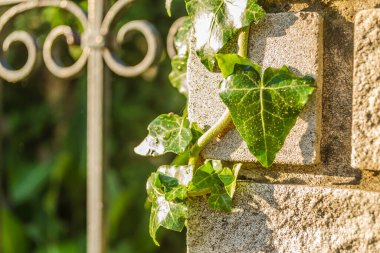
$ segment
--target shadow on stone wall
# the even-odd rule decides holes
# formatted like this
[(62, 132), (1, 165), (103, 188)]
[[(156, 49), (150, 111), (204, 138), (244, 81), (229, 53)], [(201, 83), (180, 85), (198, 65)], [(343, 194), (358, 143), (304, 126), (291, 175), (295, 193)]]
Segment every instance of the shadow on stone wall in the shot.
[[(268, 186), (263, 188), (258, 185), (254, 191), (258, 196), (254, 198), (250, 197), (247, 201), (247, 196), (252, 196), (252, 192), (248, 193), (244, 193), (246, 188), (242, 187), (238, 187), (235, 201), (237, 207), (231, 214), (217, 211), (210, 211), (205, 200), (195, 200), (191, 202), (188, 223), (188, 240), (187, 244), (192, 246), (188, 248), (188, 253), (212, 252), (225, 253), (252, 252), (257, 252), (278, 253), (279, 251), (274, 246), (273, 230), (270, 228), (271, 220), (262, 210), (266, 207), (262, 205), (267, 205), (274, 209), (278, 208), (274, 195), (274, 186)], [(261, 197), (262, 201), (256, 200)]]

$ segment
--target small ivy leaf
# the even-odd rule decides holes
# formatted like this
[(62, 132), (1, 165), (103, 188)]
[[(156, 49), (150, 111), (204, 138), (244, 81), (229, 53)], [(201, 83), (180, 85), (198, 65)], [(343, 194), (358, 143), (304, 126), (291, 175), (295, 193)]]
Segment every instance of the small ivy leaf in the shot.
[(161, 166), (154, 174), (153, 172), (147, 182), (147, 187), (148, 199), (151, 203), (151, 209), (149, 231), (152, 238), (157, 245), (159, 245), (156, 239), (157, 230), (161, 227), (180, 232), (183, 229), (187, 215), (187, 208), (184, 202), (187, 197), (187, 186), (191, 180), (192, 176), (193, 168), (192, 166)]
[(172, 114), (164, 114), (156, 118), (148, 127), (149, 135), (145, 139), (139, 146), (135, 148), (135, 153), (145, 156), (153, 156), (153, 157), (165, 154), (165, 153), (170, 152), (178, 154), (183, 153), (187, 149), (193, 138), (191, 130), (187, 118)]
[(150, 177), (148, 179), (146, 185), (146, 189), (149, 201), (152, 202), (156, 199), (158, 195), (161, 195), (165, 193), (161, 190), (161, 188), (162, 186), (158, 176), (158, 173), (152, 173)]
[[(255, 68), (259, 67), (258, 65), (251, 63), (253, 62), (249, 59), (236, 54), (217, 54), (216, 57), (218, 64), (219, 67), (222, 73), (224, 78), (226, 78), (232, 74), (234, 73), (236, 64), (237, 65), (250, 66), (250, 67)], [(261, 67), (260, 69), (257, 69), (257, 71), (261, 71)]]
[(179, 183), (177, 179), (166, 175), (161, 173), (158, 173), (158, 177), (161, 184), (164, 189), (165, 194), (166, 193), (171, 191), (171, 190), (179, 185)]
[(170, 17), (172, 16), (171, 9), (172, 4), (173, 0), (166, 0), (165, 5), (165, 7), (167, 11), (168, 16)]
[(191, 33), (193, 27), (192, 22), (190, 17), (185, 17), (185, 18), (182, 24), (179, 28), (175, 36), (174, 45), (176, 50), (179, 57), (183, 57), (187, 59), (190, 49), (190, 45), (189, 40)]
[(193, 138), (192, 142), (193, 144), (197, 142), (197, 141), (205, 132), (196, 122), (192, 122), (190, 126), (190, 127), (192, 131)]
[(188, 193), (194, 196), (200, 196), (204, 195), (211, 194), (208, 200), (210, 208), (223, 211), (230, 212), (232, 208), (232, 200), (233, 194), (235, 190), (238, 170), (234, 167), (233, 172), (231, 169), (222, 167), (221, 161), (213, 160), (207, 160), (204, 165), (199, 168), (195, 173), (193, 179), (188, 188)]
[(225, 186), (232, 184), (235, 179), (234, 175), (231, 169), (226, 167), (222, 169), (218, 174), (219, 179), (222, 181)]
[[(146, 188), (149, 202), (154, 202), (157, 198), (157, 196), (163, 195), (169, 193), (169, 196), (173, 195), (176, 196), (180, 196), (179, 188), (184, 188), (186, 189), (192, 179), (193, 175), (193, 166), (168, 166), (164, 165), (159, 167), (158, 171), (151, 174), (147, 181)], [(172, 191), (176, 191), (175, 193), (171, 193)]]
[(254, 22), (261, 20), (265, 15), (265, 11), (258, 5), (256, 0), (215, 0), (211, 1), (197, 0), (185, 0), (187, 11), (192, 20), (196, 39), (195, 46), (196, 51), (204, 66), (209, 70), (214, 72), (216, 65), (215, 55), (223, 49), (226, 44), (239, 33), (242, 28), (248, 27)]
[(222, 100), (230, 110), (234, 124), (245, 142), (246, 142), (250, 151), (264, 167), (269, 167), (273, 162), (277, 154), (281, 149), (288, 134), (294, 125), (299, 115), (315, 89), (313, 79), (309, 77), (300, 77), (293, 73), (285, 66), (279, 69), (272, 68), (268, 68), (262, 73), (259, 66), (253, 67), (252, 66), (235, 66), (235, 72), (222, 82), (220, 96)]
[(179, 184), (186, 186), (188, 186), (193, 177), (193, 166), (171, 166), (163, 165), (165, 166), (160, 166), (158, 170), (156, 171), (158, 172), (171, 177), (177, 179)]
[(169, 80), (173, 87), (177, 88), (183, 95), (187, 96), (188, 92), (187, 79), (187, 66), (189, 51), (189, 41), (192, 25), (191, 18), (187, 17), (179, 29), (175, 37), (174, 43), (177, 53), (177, 55), (173, 57), (171, 63), (172, 67), (172, 71), (169, 75)]
[(213, 169), (214, 167), (215, 172), (221, 171), (223, 168), (222, 162), (219, 160), (210, 160), (212, 164)]
[(187, 79), (187, 64), (188, 58), (186, 57), (174, 56), (171, 61), (172, 69), (171, 73), (169, 75), (169, 80), (173, 87), (177, 88), (180, 93), (186, 96), (187, 96), (188, 92)]
[(187, 165), (190, 157), (190, 151), (188, 150), (176, 156), (174, 160), (171, 163), (171, 165), (178, 166), (182, 166)]
[(161, 227), (172, 230), (180, 232), (183, 230), (187, 216), (187, 206), (183, 203), (179, 203), (171, 202), (166, 200), (165, 196), (159, 195), (156, 200), (152, 204), (150, 218), (149, 232), (156, 245), (160, 245), (157, 241), (156, 236), (157, 230)]
[(211, 195), (208, 200), (209, 206), (210, 208), (227, 212), (231, 212), (232, 208), (232, 198), (226, 193), (217, 193), (215, 194), (211, 194)]
[(154, 242), (157, 246), (160, 246), (156, 238), (157, 230), (159, 229), (160, 225), (157, 217), (158, 207), (157, 203), (152, 203), (151, 207), (150, 216), (149, 229), (149, 233)]
[(209, 160), (196, 171), (191, 182), (189, 186), (188, 191), (194, 193), (199, 193), (203, 195), (210, 193), (213, 191), (218, 191), (219, 189), (222, 185), (222, 183), (215, 172), (215, 170), (213, 167), (212, 161)]
[(242, 165), (241, 163), (234, 165), (232, 170), (228, 168), (224, 168), (218, 175), (220, 179), (223, 183), (225, 187), (225, 189), (228, 195), (232, 198), (233, 198), (236, 189), (236, 185), (239, 172)]
[(178, 186), (173, 188), (168, 192), (165, 195), (166, 200), (169, 201), (176, 201), (174, 202), (183, 201), (187, 198), (187, 187), (183, 185), (178, 185)]

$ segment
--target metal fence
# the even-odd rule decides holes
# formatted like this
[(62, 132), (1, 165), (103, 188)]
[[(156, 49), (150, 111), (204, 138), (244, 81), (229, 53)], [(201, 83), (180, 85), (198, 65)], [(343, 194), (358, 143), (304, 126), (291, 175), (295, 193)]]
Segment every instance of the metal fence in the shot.
[[(0, 0), (0, 6), (6, 6), (7, 8), (0, 18), (0, 77), (9, 82), (16, 82), (24, 79), (31, 74), (38, 60), (38, 50), (34, 38), (26, 31), (13, 31), (6, 35), (5, 28), (11, 24), (15, 17), (33, 9), (49, 7), (55, 7), (63, 9), (74, 15), (82, 26), (83, 32), (79, 35), (73, 28), (64, 25), (56, 27), (50, 31), (43, 45), (42, 54), (45, 65), (52, 74), (60, 78), (70, 78), (76, 75), (87, 66), (87, 148), (87, 253), (106, 253), (106, 245), (104, 205), (104, 173), (106, 164), (105, 151), (105, 142), (106, 102), (107, 96), (105, 96), (109, 84), (107, 76), (108, 69), (121, 76), (128, 77), (138, 76), (155, 64), (160, 54), (160, 41), (158, 33), (154, 27), (146, 21), (141, 20), (128, 22), (121, 27), (116, 36), (116, 42), (120, 44), (124, 41), (125, 36), (132, 31), (137, 31), (143, 34), (147, 42), (148, 50), (143, 60), (135, 66), (128, 66), (124, 64), (114, 55), (110, 46), (110, 28), (117, 19), (120, 12), (131, 5), (134, 0), (119, 0), (108, 9), (108, 0), (88, 0), (88, 8), (87, 13), (72, 1), (62, 0)], [(76, 44), (81, 46), (83, 50), (82, 54), (72, 66), (63, 66), (55, 56), (53, 46), (56, 40), (63, 36), (68, 45)], [(14, 70), (7, 63), (3, 56), (14, 42), (23, 43), (27, 50), (28, 56), (26, 63), (20, 69)]]

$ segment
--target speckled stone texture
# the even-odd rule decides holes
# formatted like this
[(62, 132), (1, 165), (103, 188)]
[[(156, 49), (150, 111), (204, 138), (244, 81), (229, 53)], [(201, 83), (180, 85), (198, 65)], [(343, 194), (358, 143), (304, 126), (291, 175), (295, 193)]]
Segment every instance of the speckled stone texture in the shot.
[(188, 253), (254, 253), (258, 252), (305, 253), (349, 252), (370, 253), (380, 252), (380, 193), (367, 191), (314, 187), (260, 184), (241, 182), (238, 186), (234, 202), (235, 207), (232, 213), (228, 214), (209, 210), (205, 201), (201, 200), (192, 202), (190, 206), (190, 216), (188, 222)]
[(354, 60), (354, 75), (353, 98), (352, 162), (353, 167), (371, 170), (380, 170), (380, 9), (373, 9), (359, 12), (356, 17), (355, 25)]
[[(322, 18), (317, 13), (307, 12), (296, 13), (288, 13), (268, 14), (266, 20), (251, 28), (249, 48), (249, 57), (262, 66), (280, 67), (286, 65), (299, 74), (312, 76), (316, 78), (317, 90), (300, 116), (285, 142), (283, 149), (277, 155), (275, 164), (308, 165), (320, 163), (320, 156), (322, 87), (323, 79), (322, 75), (323, 69), (323, 25)], [(219, 85), (223, 76), (219, 73), (211, 73), (201, 64), (192, 48), (188, 67), (189, 95), (189, 119), (198, 123), (206, 129), (213, 125), (224, 112), (225, 107), (218, 95)], [(244, 162), (256, 162), (255, 157), (250, 152), (237, 131), (233, 129), (225, 134), (222, 138), (211, 143), (202, 153), (204, 158)]]

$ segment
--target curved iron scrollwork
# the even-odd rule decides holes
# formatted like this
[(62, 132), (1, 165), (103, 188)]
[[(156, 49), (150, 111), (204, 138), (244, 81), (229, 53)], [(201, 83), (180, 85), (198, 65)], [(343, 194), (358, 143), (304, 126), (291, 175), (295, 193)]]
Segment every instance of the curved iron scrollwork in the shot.
[[(119, 0), (111, 7), (102, 22), (100, 32), (90, 31), (88, 27), (88, 18), (86, 14), (78, 5), (71, 1), (65, 0), (27, 0), (29, 1), (16, 0), (13, 2), (8, 0), (7, 4), (15, 4), (2, 14), (0, 18), (0, 35), (3, 35), (6, 25), (16, 16), (29, 10), (47, 7), (56, 7), (65, 10), (74, 16), (79, 22), (83, 29), (83, 33), (79, 36), (71, 27), (63, 25), (56, 27), (49, 33), (44, 43), (42, 53), (45, 64), (49, 71), (56, 76), (62, 78), (70, 78), (76, 75), (83, 70), (87, 62), (89, 51), (93, 48), (101, 48), (104, 61), (113, 72), (121, 76), (128, 77), (138, 76), (155, 64), (161, 52), (161, 41), (158, 32), (153, 25), (146, 21), (141, 20), (131, 21), (123, 25), (118, 32), (116, 38), (117, 44), (121, 45), (129, 32), (140, 32), (146, 39), (148, 48), (147, 52), (143, 60), (135, 66), (129, 66), (123, 63), (112, 51), (108, 44), (106, 39), (111, 30), (111, 24), (116, 21), (116, 18), (124, 8), (128, 8), (134, 0)], [(4, 57), (1, 57), (0, 66), (0, 77), (10, 82), (17, 82), (29, 76), (33, 70), (38, 58), (38, 50), (33, 36), (24, 31), (15, 31), (0, 40), (0, 55), (4, 55), (10, 48), (13, 43), (22, 43), (26, 47), (28, 55), (27, 60), (23, 67), (16, 70), (11, 68)], [(59, 57), (55, 52), (53, 45), (57, 39), (63, 37), (68, 45), (81, 45), (83, 51), (81, 55), (73, 65), (69, 66), (64, 66), (60, 61)]]

